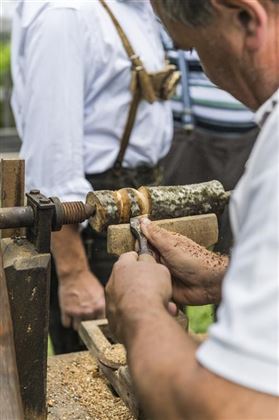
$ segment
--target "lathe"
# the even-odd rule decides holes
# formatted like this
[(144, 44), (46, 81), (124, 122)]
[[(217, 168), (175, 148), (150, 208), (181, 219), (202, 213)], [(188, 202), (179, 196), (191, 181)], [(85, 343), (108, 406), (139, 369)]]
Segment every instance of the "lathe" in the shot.
[(0, 407), (5, 407), (5, 418), (46, 419), (46, 383), (49, 295), (51, 232), (60, 230), (63, 225), (80, 223), (88, 220), (94, 230), (108, 232), (108, 252), (117, 255), (134, 249), (135, 242), (129, 226), (130, 219), (145, 214), (162, 227), (189, 237), (200, 244), (207, 247), (213, 246), (218, 241), (218, 227), (217, 216), (221, 213), (231, 197), (217, 180), (202, 184), (170, 187), (142, 187), (138, 190), (127, 188), (116, 191), (103, 191), (89, 192), (86, 202), (62, 202), (56, 197), (46, 197), (38, 190), (33, 190), (25, 195), (24, 186), (24, 162), (17, 160), (2, 160), (0, 169), (1, 197), (0, 215), (1, 245), (3, 263), (0, 267), (1, 284), (0, 329), (1, 350), (0, 365), (1, 388), (0, 393)]

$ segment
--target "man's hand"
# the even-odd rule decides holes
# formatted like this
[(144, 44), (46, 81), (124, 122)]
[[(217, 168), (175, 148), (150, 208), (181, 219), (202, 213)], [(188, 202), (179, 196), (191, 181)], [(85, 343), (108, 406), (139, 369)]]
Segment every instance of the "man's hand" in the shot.
[(78, 228), (76, 225), (63, 226), (62, 231), (52, 234), (52, 249), (55, 260), (59, 283), (59, 298), (62, 324), (66, 327), (73, 325), (74, 329), (78, 329), (81, 320), (101, 318), (105, 315), (105, 307), (104, 290), (98, 280), (90, 271)]
[(61, 313), (61, 320), (64, 327), (74, 326), (72, 327), (77, 330), (82, 320), (104, 318), (105, 312), (105, 301), (103, 288), (94, 275), (89, 271), (83, 272), (78, 275), (73, 274), (59, 282), (59, 298)]
[(153, 224), (147, 219), (141, 219), (141, 228), (151, 244), (156, 248), (160, 255), (160, 261), (168, 267), (173, 277), (173, 298), (175, 302), (181, 305), (189, 304), (192, 305), (200, 305), (212, 303), (219, 303), (221, 298), (221, 286), (224, 275), (228, 265), (228, 258), (216, 254), (207, 250), (186, 237), (169, 232)]
[(114, 266), (110, 280), (106, 288), (106, 311), (110, 326), (118, 338), (120, 342), (125, 342), (126, 336), (133, 332), (134, 327), (145, 318), (146, 315), (156, 317), (156, 313), (164, 308), (173, 314), (173, 306), (168, 304), (172, 296), (171, 277), (169, 271), (165, 266), (155, 263), (151, 257), (142, 256), (138, 257), (137, 253), (132, 252), (122, 255)]

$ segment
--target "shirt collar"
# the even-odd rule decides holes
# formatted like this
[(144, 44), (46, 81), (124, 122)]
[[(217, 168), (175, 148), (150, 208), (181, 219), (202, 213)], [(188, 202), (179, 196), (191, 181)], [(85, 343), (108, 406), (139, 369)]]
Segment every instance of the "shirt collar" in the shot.
[(272, 112), (275, 107), (279, 102), (279, 88), (258, 110), (255, 115), (255, 119), (257, 123), (259, 126), (263, 126), (265, 122), (268, 117)]
[(135, 7), (141, 8), (145, 8), (149, 6), (150, 8), (150, 1), (148, 0), (116, 0), (121, 3), (126, 3), (131, 5)]

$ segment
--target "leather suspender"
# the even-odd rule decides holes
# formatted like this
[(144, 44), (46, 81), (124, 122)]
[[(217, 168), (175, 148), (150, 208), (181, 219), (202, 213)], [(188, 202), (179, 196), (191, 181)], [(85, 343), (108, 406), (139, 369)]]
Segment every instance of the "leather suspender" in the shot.
[(158, 99), (149, 76), (145, 69), (141, 60), (134, 50), (118, 21), (104, 0), (99, 0), (109, 15), (120, 37), (129, 58), (132, 64), (132, 77), (131, 88), (133, 96), (123, 136), (122, 137), (120, 148), (114, 167), (121, 167), (124, 157), (134, 125), (139, 104), (142, 98), (152, 104)]

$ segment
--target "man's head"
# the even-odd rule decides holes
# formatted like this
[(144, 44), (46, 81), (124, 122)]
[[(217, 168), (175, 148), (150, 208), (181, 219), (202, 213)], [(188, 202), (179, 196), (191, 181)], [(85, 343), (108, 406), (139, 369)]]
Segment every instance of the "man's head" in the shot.
[(179, 48), (186, 49), (195, 48), (199, 54), (205, 70), (208, 75), (217, 85), (233, 94), (237, 98), (255, 110), (279, 87), (279, 0), (151, 0), (155, 10), (167, 28), (170, 34)]

